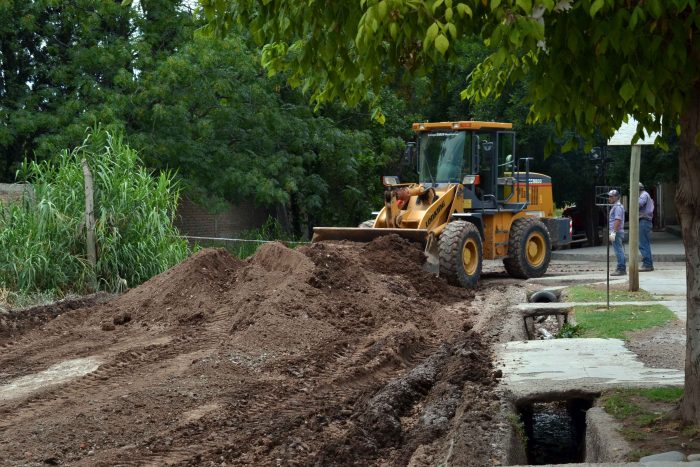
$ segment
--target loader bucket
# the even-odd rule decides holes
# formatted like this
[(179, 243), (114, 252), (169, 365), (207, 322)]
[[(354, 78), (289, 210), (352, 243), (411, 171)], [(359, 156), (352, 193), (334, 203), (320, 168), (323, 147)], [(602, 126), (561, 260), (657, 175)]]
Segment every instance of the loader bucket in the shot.
[(384, 228), (375, 228), (327, 227), (315, 227), (312, 241), (315, 242), (331, 240), (345, 240), (357, 242), (368, 242), (381, 236), (395, 234), (412, 241), (424, 243), (427, 241), (428, 233), (426, 229)]

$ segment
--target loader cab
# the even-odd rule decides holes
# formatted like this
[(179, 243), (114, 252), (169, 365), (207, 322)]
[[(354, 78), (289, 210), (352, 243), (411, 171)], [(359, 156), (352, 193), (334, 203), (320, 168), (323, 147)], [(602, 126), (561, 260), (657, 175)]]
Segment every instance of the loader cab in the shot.
[(423, 132), (419, 137), (419, 165), (418, 170), (420, 183), (437, 188), (441, 185), (452, 183), (460, 183), (464, 175), (472, 173), (472, 134), (465, 132), (445, 131)]
[(496, 209), (504, 202), (512, 191), (507, 190), (503, 181), (511, 178), (515, 168), (515, 133), (509, 130), (512, 124), (485, 122), (444, 122), (438, 123), (414, 124), (413, 129), (418, 132), (418, 170), (420, 183), (436, 188), (449, 184), (464, 183), (465, 209)]

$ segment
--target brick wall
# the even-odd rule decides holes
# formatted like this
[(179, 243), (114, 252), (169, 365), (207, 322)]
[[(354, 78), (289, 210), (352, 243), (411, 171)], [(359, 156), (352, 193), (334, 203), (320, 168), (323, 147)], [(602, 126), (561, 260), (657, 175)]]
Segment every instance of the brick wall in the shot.
[(7, 205), (11, 203), (21, 201), (25, 193), (29, 192), (31, 190), (30, 185), (24, 184), (8, 184), (0, 183), (0, 203)]
[[(205, 207), (199, 206), (184, 196), (180, 201), (175, 220), (175, 225), (182, 235), (223, 238), (237, 238), (242, 231), (256, 229), (264, 224), (270, 215), (274, 216), (275, 212), (257, 207), (251, 202), (245, 202), (237, 205), (229, 204), (228, 209), (221, 213), (213, 214), (207, 211)], [(20, 201), (25, 193), (32, 188), (26, 184), (0, 184), (0, 203), (6, 205), (10, 203)]]
[(175, 225), (183, 236), (192, 236), (226, 238), (237, 238), (242, 231), (256, 229), (263, 225), (270, 215), (275, 214), (271, 211), (257, 207), (251, 202), (244, 202), (236, 205), (230, 204), (228, 209), (221, 213), (213, 214), (207, 211), (205, 207), (196, 204), (188, 198), (182, 197), (176, 214)]

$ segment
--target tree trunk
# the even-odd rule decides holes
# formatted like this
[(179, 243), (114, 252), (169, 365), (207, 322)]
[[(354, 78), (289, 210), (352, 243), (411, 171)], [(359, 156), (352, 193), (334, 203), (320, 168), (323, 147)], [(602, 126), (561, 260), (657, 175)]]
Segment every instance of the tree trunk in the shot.
[(687, 306), (687, 321), (686, 328), (687, 338), (685, 368), (685, 389), (680, 408), (681, 417), (686, 422), (700, 425), (700, 148), (695, 143), (700, 127), (700, 83), (695, 83), (693, 94), (681, 117), (681, 143), (679, 159), (679, 181), (676, 197), (676, 204), (681, 227), (686, 256)]

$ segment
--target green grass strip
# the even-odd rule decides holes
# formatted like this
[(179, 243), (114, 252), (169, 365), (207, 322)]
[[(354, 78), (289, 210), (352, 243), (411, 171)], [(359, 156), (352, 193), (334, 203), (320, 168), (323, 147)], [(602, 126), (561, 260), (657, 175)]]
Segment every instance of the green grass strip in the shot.
[(653, 402), (662, 402), (672, 404), (677, 403), (682, 396), (684, 391), (682, 387), (659, 387), (655, 388), (635, 389), (615, 389), (609, 392), (604, 393), (601, 398), (603, 406), (607, 413), (618, 419), (623, 419), (634, 415), (640, 426), (648, 425), (650, 418), (656, 418), (655, 414), (651, 414), (644, 410), (632, 401), (634, 397), (642, 397)]
[(578, 326), (578, 337), (618, 338), (624, 340), (626, 332), (640, 330), (664, 325), (677, 318), (675, 314), (663, 305), (620, 305), (611, 306), (609, 310), (595, 306), (580, 306), (574, 307), (575, 318)]
[[(607, 294), (606, 289), (598, 286), (576, 285), (566, 289), (566, 293), (567, 301), (572, 302), (607, 302)], [(610, 289), (610, 302), (631, 301), (652, 301), (657, 299), (648, 292), (641, 289), (637, 291), (633, 292), (625, 290), (614, 290)]]

